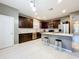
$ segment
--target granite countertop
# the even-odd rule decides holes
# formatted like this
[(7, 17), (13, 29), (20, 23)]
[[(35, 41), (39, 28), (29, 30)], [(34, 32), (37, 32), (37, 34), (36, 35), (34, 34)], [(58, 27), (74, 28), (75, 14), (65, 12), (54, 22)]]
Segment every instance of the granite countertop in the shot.
[(50, 35), (54, 35), (65, 36), (71, 36), (72, 38), (73, 34), (64, 33), (60, 33), (48, 32), (44, 32), (41, 34)]

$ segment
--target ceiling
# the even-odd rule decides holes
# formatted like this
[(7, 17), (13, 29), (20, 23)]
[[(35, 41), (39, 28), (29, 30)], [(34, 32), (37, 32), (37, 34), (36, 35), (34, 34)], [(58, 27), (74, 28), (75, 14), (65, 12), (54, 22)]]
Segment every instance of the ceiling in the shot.
[[(2, 3), (7, 5), (13, 7), (19, 10), (20, 13), (24, 14), (24, 15), (28, 15), (28, 16), (40, 18), (38, 18), (43, 20), (48, 20), (48, 19), (58, 18), (59, 17), (65, 16), (68, 15), (70, 13), (75, 11), (78, 11), (79, 10), (79, 0), (62, 0), (62, 2), (58, 3), (58, 0), (35, 0), (36, 12), (33, 12), (32, 8), (30, 7), (30, 4), (29, 4), (31, 0), (0, 0), (0, 3)], [(49, 9), (52, 8), (54, 9), (50, 11)], [(37, 13), (37, 15), (34, 14)], [(63, 14), (62, 11), (63, 11)], [(61, 0), (60, 1), (61, 1)], [(64, 10), (64, 11), (63, 10)]]

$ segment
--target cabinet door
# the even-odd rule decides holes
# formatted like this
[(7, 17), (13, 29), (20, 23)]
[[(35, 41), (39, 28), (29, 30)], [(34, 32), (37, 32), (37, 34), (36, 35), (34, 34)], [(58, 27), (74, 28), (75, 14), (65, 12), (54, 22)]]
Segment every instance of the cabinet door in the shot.
[(40, 38), (41, 38), (41, 33), (39, 32), (37, 32), (37, 39)]
[(48, 22), (41, 22), (41, 28), (45, 28), (43, 29), (48, 28)]
[(33, 28), (33, 19), (30, 19), (29, 17), (29, 19), (25, 17), (21, 17), (20, 15), (19, 20), (19, 28)]
[(49, 23), (49, 28), (58, 28), (59, 23), (60, 25), (60, 20), (50, 20)]
[(32, 33), (28, 33), (26, 34), (19, 34), (19, 43), (27, 42), (28, 41), (32, 40)]
[(26, 24), (27, 21), (25, 17), (19, 17), (19, 26), (20, 28), (24, 28), (27, 27), (27, 22)]

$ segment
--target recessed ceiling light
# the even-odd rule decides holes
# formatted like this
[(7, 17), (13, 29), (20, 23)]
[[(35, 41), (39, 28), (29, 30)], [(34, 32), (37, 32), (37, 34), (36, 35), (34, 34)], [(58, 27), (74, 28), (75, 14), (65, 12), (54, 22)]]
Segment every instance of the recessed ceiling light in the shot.
[(47, 10), (51, 11), (54, 10), (52, 9), (54, 8), (51, 8)]
[(67, 12), (66, 11), (65, 8), (62, 12), (63, 13)]
[(62, 1), (63, 0), (58, 0), (58, 3), (61, 3)]
[(32, 8), (33, 12), (37, 12), (36, 11), (35, 3), (32, 1), (30, 1), (30, 7)]

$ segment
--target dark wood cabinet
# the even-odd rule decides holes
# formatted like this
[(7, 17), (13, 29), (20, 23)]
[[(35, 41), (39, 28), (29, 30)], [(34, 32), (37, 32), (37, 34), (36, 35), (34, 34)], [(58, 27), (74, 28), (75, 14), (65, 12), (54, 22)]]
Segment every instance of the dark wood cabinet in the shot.
[(48, 22), (42, 21), (41, 22), (41, 28), (44, 29), (48, 28)]
[(19, 34), (19, 43), (28, 42), (26, 41), (31, 41), (32, 39), (32, 33), (28, 33), (24, 34)]
[(33, 28), (33, 19), (28, 18), (20, 16), (19, 17), (19, 28)]
[(49, 20), (47, 21), (41, 21), (41, 27), (42, 29), (53, 28), (58, 28), (59, 23), (60, 25), (60, 20)]
[(41, 38), (41, 33), (39, 32), (37, 32), (37, 39)]
[[(27, 42), (33, 40), (35, 39), (33, 39), (32, 38), (33, 33), (25, 33), (23, 34), (19, 34), (19, 43)], [(37, 38), (34, 38), (37, 39), (41, 38), (41, 33), (39, 32), (36, 33)]]
[(60, 25), (60, 20), (50, 20), (49, 23), (49, 28), (58, 28), (59, 23)]

